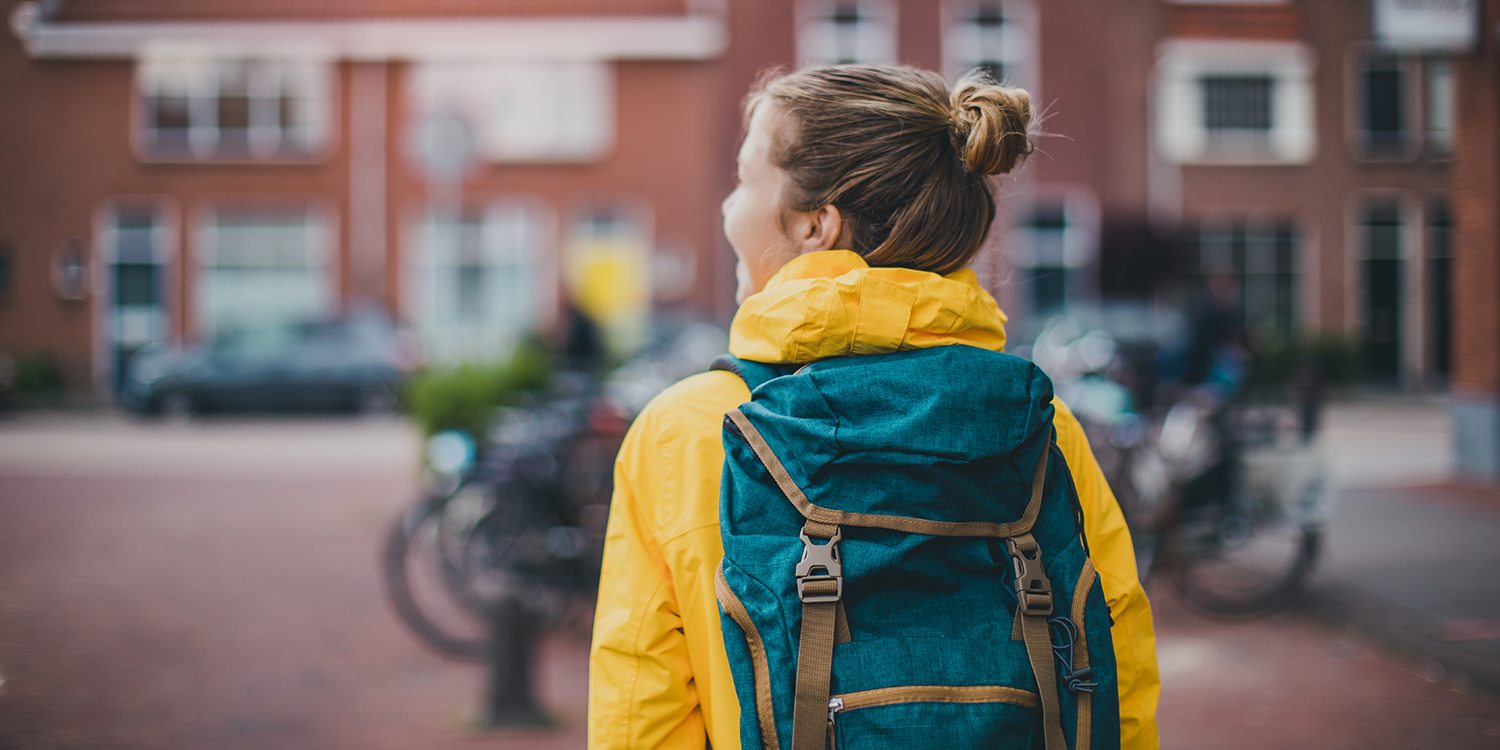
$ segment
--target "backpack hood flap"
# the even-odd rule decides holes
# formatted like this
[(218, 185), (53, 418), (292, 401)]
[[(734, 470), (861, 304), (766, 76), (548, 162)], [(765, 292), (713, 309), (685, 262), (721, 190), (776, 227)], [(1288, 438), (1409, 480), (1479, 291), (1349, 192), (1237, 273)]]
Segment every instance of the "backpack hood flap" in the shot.
[(754, 400), (741, 407), (813, 504), (834, 509), (950, 521), (1010, 522), (1019, 517), (1029, 498), (1025, 490), (1045, 442), (1041, 440), (1053, 417), (1051, 382), (1032, 362), (972, 346), (956, 345), (882, 355), (850, 357), (816, 362), (790, 377), (776, 378), (756, 390)]

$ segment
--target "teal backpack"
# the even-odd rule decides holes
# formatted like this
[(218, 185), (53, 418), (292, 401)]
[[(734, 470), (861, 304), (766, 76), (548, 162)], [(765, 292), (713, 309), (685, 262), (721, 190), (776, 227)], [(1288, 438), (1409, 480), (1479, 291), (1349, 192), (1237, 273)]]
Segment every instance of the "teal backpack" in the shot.
[(1082, 534), (1082, 514), (1066, 463), (1055, 443), (1051, 383), (1038, 367), (1019, 358), (961, 344), (890, 354), (836, 358), (796, 368), (721, 357), (713, 367), (737, 373), (752, 389), (752, 399), (726, 415), (720, 519), (725, 553), (715, 581), (726, 647), (740, 705), (744, 750), (1031, 748), (1050, 750), (1100, 750), (1119, 746), (1118, 693), (1108, 610)]

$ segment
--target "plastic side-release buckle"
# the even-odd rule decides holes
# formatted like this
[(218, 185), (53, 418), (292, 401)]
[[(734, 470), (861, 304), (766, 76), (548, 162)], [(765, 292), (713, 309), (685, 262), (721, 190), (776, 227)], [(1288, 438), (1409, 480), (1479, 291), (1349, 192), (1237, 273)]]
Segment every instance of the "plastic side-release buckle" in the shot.
[[(803, 555), (795, 570), (799, 600), (805, 603), (838, 602), (842, 597), (842, 567), (839, 559), (837, 546), (841, 538), (841, 531), (836, 527), (833, 535), (825, 544), (815, 544), (803, 529), (799, 535), (804, 545)], [(812, 591), (806, 590), (809, 583), (815, 584)], [(825, 582), (832, 582), (832, 588)]]
[(1019, 542), (1016, 538), (1007, 538), (1005, 542), (1011, 558), (1015, 575), (1015, 589), (1019, 606), (1025, 615), (1049, 615), (1053, 610), (1053, 605), (1050, 581), (1047, 577), (1040, 556), (1040, 548), (1032, 538), (1028, 535)]

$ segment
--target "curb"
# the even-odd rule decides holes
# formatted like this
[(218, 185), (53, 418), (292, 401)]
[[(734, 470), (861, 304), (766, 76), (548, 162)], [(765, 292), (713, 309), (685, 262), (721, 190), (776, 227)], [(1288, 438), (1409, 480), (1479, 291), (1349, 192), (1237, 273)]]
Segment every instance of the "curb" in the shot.
[(1330, 620), (1352, 624), (1364, 630), (1389, 647), (1429, 659), (1439, 664), (1450, 673), (1464, 675), (1476, 685), (1500, 696), (1500, 663), (1471, 653), (1441, 639), (1445, 622), (1431, 615), (1400, 604), (1351, 584), (1338, 581), (1324, 581), (1312, 584), (1303, 594), (1297, 606), (1306, 611)]

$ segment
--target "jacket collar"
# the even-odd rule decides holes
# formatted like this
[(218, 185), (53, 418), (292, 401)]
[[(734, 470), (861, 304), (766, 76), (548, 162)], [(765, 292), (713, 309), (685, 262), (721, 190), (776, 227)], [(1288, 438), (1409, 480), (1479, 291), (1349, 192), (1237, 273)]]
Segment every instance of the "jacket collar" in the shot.
[(902, 268), (870, 268), (858, 254), (840, 250), (805, 254), (786, 264), (769, 280), (762, 291), (748, 298), (738, 311), (730, 329), (730, 352), (741, 359), (772, 363), (808, 362), (835, 356), (876, 354), (959, 343), (1003, 352), (1005, 315), (971, 270), (964, 269), (945, 276)]

